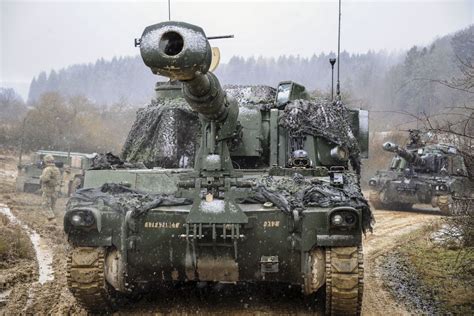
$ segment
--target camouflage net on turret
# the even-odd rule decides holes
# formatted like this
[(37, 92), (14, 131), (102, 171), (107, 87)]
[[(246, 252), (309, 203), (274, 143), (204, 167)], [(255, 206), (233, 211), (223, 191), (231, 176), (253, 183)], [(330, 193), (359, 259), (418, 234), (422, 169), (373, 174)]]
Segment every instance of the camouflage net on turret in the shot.
[(107, 153), (100, 153), (96, 155), (92, 160), (91, 165), (89, 169), (92, 170), (120, 169), (146, 169), (142, 162), (132, 163), (124, 161), (117, 156), (109, 152)]
[(193, 166), (197, 144), (197, 138), (200, 132), (200, 124), (197, 114), (193, 112), (182, 97), (174, 99), (164, 99), (159, 101), (153, 100), (146, 108), (140, 109), (137, 113), (137, 117), (128, 135), (122, 151), (122, 158), (128, 161), (135, 162), (141, 161), (149, 168), (155, 167), (172, 168), (185, 168)]
[(355, 175), (347, 174), (343, 176), (345, 184), (341, 187), (332, 186), (328, 183), (315, 179), (308, 179), (296, 172), (292, 178), (285, 177), (281, 178), (275, 178), (271, 176), (264, 177), (255, 183), (255, 189), (249, 198), (242, 199), (241, 202), (248, 203), (263, 203), (268, 201), (272, 203), (284, 212), (290, 214), (295, 210), (300, 213), (308, 207), (318, 207), (331, 208), (339, 206), (348, 206), (360, 210), (362, 214), (362, 227), (364, 232), (368, 230), (372, 232), (372, 226), (374, 219), (367, 201), (364, 197), (359, 186)]
[(234, 98), (240, 106), (245, 105), (258, 105), (262, 109), (268, 109), (273, 107), (276, 95), (276, 89), (272, 87), (268, 86), (259, 85), (255, 86), (237, 85), (225, 85), (224, 89), (227, 95)]
[[(190, 109), (184, 98), (166, 99), (154, 100), (145, 108), (138, 110), (136, 119), (128, 135), (121, 154), (123, 159), (130, 162), (143, 162), (147, 167), (178, 168), (193, 168), (200, 130), (200, 123), (198, 115)], [(235, 98), (242, 108), (248, 107), (269, 108), (273, 104), (276, 92), (274, 88), (266, 86), (244, 86), (230, 85), (223, 87), (228, 96)]]
[(283, 127), (287, 129), (292, 137), (297, 137), (307, 135), (311, 135), (323, 138), (337, 145), (345, 147), (349, 150), (349, 159), (354, 170), (359, 174), (360, 172), (360, 149), (356, 138), (351, 130), (350, 121), (348, 110), (344, 104), (340, 102), (334, 103), (322, 98), (311, 100), (296, 100), (288, 102), (286, 106), (283, 114), (280, 118), (279, 124)]

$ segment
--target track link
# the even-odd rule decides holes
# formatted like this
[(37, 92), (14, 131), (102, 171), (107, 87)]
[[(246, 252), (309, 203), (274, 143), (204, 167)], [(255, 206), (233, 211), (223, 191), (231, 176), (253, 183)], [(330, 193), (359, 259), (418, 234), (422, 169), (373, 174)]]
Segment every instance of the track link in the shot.
[(450, 200), (449, 196), (445, 195), (443, 196), (438, 196), (437, 199), (437, 205), (442, 212), (446, 215), (451, 215)]
[(90, 312), (97, 312), (104, 313), (112, 310), (112, 302), (104, 274), (105, 248), (81, 247), (75, 247), (68, 253), (67, 264), (67, 283), (69, 288), (79, 303)]
[(375, 191), (371, 190), (369, 194), (369, 201), (375, 209), (381, 209), (382, 207), (382, 203), (380, 200), (380, 193)]
[(362, 245), (351, 247), (331, 247), (326, 248), (326, 314), (331, 315), (360, 315), (363, 295), (363, 258)]

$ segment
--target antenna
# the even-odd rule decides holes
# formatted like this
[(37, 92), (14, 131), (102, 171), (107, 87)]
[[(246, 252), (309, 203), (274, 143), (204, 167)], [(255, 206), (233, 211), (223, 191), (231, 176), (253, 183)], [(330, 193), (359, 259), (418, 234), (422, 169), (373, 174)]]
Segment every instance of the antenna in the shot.
[(170, 22), (171, 20), (171, 14), (170, 1), (172, 0), (168, 0), (168, 16)]
[(234, 35), (222, 35), (220, 36), (208, 36), (207, 39), (210, 40), (221, 39), (234, 38)]
[(340, 43), (341, 23), (341, 0), (339, 0), (339, 16), (338, 35), (338, 46), (337, 61), (338, 59), (337, 66), (337, 81), (336, 90), (337, 100), (339, 100), (341, 99), (340, 92)]
[(330, 58), (329, 60), (331, 67), (331, 101), (334, 101), (334, 65), (336, 62), (336, 58)]

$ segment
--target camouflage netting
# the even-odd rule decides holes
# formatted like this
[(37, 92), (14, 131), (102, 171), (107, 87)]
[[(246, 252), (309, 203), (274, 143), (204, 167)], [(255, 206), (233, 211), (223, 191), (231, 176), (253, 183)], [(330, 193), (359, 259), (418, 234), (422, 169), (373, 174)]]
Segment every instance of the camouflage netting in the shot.
[[(363, 231), (372, 230), (373, 217), (369, 207), (360, 190), (355, 178), (348, 175), (344, 176), (344, 187), (340, 188), (334, 187), (320, 181), (309, 180), (296, 173), (293, 178), (286, 178), (276, 179), (270, 176), (258, 180), (255, 185), (256, 189), (252, 191), (252, 195), (247, 198), (238, 200), (239, 203), (262, 203), (270, 201), (284, 212), (290, 214), (295, 210), (301, 212), (307, 207), (325, 207), (350, 206), (362, 211), (362, 225)], [(132, 217), (137, 217), (156, 207), (165, 206), (190, 205), (193, 201), (187, 198), (178, 198), (173, 195), (153, 194), (140, 191), (118, 184), (107, 183), (98, 188), (89, 188), (77, 190), (67, 203), (67, 210), (78, 208), (98, 206), (106, 206), (118, 212), (125, 213), (132, 210)]]
[(142, 169), (147, 168), (140, 162), (136, 163), (132, 163), (124, 161), (117, 156), (113, 155), (113, 154), (109, 152), (107, 153), (101, 153), (96, 155), (92, 160), (91, 165), (89, 169), (92, 170), (116, 169)]
[(327, 99), (319, 98), (314, 100), (297, 100), (288, 102), (285, 108), (284, 113), (280, 118), (279, 124), (289, 130), (290, 136), (295, 137), (310, 135), (321, 137), (326, 139), (333, 143), (348, 149), (350, 161), (353, 168), (360, 175), (360, 151), (357, 140), (352, 131), (350, 125), (350, 119), (347, 107), (340, 102), (335, 104)]
[[(197, 114), (191, 110), (183, 98), (153, 100), (147, 107), (139, 110), (135, 121), (128, 135), (121, 154), (122, 158), (131, 162), (143, 162), (147, 167), (180, 168), (193, 167), (200, 131), (200, 122)], [(273, 103), (276, 92), (274, 88), (266, 86), (242, 86), (231, 85), (223, 87), (227, 94), (236, 99), (241, 106), (255, 105), (259, 107), (270, 107)]]
[(225, 85), (224, 89), (227, 95), (233, 97), (237, 101), (240, 106), (250, 104), (254, 105), (258, 105), (262, 108), (269, 108), (273, 106), (275, 99), (276, 95), (276, 91), (273, 87), (260, 85), (255, 86), (237, 85)]
[(291, 213), (295, 210), (299, 212), (303, 211), (307, 207), (326, 207), (349, 206), (362, 211), (362, 227), (364, 232), (367, 230), (372, 231), (373, 216), (367, 201), (362, 194), (360, 187), (357, 183), (357, 177), (349, 174), (344, 175), (344, 186), (339, 188), (318, 180), (310, 180), (297, 173), (291, 178), (283, 178), (277, 179), (271, 176), (264, 177), (256, 182), (256, 190), (253, 191), (253, 195), (240, 201), (246, 203), (262, 203), (269, 201), (286, 213)]
[(74, 194), (68, 201), (66, 209), (80, 208), (103, 205), (109, 207), (115, 211), (125, 213), (132, 210), (132, 217), (137, 217), (156, 207), (161, 206), (187, 205), (192, 204), (192, 200), (185, 198), (178, 198), (172, 195), (154, 194), (147, 193), (118, 184), (107, 183), (98, 188), (88, 188), (77, 190)]
[(200, 124), (197, 114), (191, 111), (184, 99), (180, 98), (174, 99), (164, 99), (159, 101), (153, 100), (145, 109), (140, 109), (137, 113), (137, 117), (128, 135), (122, 151), (122, 156), (125, 160), (133, 162), (141, 161), (149, 168), (155, 167), (172, 168), (184, 168), (193, 166), (197, 144), (197, 137), (200, 132)]
[(461, 151), (461, 154), (464, 160), (469, 179), (474, 182), (474, 148), (469, 148), (468, 151)]

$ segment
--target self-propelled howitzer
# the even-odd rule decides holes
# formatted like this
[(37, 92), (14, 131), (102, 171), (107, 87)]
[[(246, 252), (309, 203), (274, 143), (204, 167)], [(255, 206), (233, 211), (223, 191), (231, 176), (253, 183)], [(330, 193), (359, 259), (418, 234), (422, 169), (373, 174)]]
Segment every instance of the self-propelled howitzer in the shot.
[(455, 147), (447, 144), (440, 144), (432, 141), (428, 144), (421, 140), (420, 131), (410, 130), (409, 143), (403, 148), (391, 142), (383, 143), (383, 150), (397, 154), (392, 158), (388, 170), (380, 170), (369, 180), (370, 192), (370, 200), (373, 206), (380, 209), (395, 209), (406, 210), (419, 203), (430, 204), (434, 207), (439, 207), (441, 211), (447, 214), (454, 212), (453, 206), (455, 200), (470, 198), (473, 184), (468, 178), (464, 160)]
[[(358, 146), (357, 135), (367, 135), (367, 116), (361, 111), (351, 111), (342, 104), (320, 99), (310, 99), (303, 86), (287, 81), (281, 83), (278, 89), (267, 87), (272, 97), (254, 103), (256, 88), (223, 90), (216, 76), (210, 72), (211, 49), (203, 30), (196, 26), (180, 22), (165, 22), (146, 27), (139, 42), (142, 58), (151, 71), (182, 83), (182, 95), (191, 109), (199, 114), (200, 133), (193, 168), (134, 170), (122, 173), (100, 170), (87, 175), (85, 188), (69, 201), (64, 221), (72, 251), (69, 257), (68, 280), (71, 289), (80, 302), (91, 310), (113, 305), (111, 294), (140, 292), (154, 287), (189, 281), (212, 282), (277, 282), (299, 286), (307, 296), (324, 289), (327, 314), (360, 314), (363, 286), (363, 259), (361, 243), (363, 232), (371, 227), (371, 211), (361, 192), (357, 173), (350, 169), (349, 161), (358, 170), (362, 149)], [(171, 115), (166, 123), (172, 123), (176, 133), (169, 133), (165, 147), (186, 123)], [(188, 107), (180, 101), (178, 105), (166, 99), (161, 105), (171, 104), (170, 108)]]

